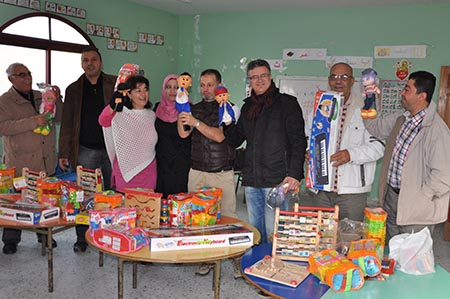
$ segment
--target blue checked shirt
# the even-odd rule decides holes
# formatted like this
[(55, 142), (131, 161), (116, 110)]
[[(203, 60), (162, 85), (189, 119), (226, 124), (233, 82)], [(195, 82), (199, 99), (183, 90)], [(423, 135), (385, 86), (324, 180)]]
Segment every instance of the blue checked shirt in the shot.
[(402, 169), (410, 146), (420, 130), (423, 119), (427, 112), (428, 106), (414, 116), (410, 116), (409, 112), (405, 112), (404, 116), (406, 117), (396, 141), (389, 167), (388, 176), (388, 184), (394, 188), (400, 188), (401, 182)]

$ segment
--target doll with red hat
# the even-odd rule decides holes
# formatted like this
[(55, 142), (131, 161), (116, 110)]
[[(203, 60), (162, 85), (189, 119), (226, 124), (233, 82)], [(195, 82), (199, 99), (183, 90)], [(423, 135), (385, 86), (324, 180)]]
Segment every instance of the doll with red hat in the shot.
[(215, 92), (215, 98), (216, 100), (219, 104), (219, 125), (220, 127), (223, 122), (227, 125), (228, 125), (232, 122), (236, 122), (236, 119), (232, 104), (229, 101), (229, 94), (227, 89), (223, 86), (218, 86)]

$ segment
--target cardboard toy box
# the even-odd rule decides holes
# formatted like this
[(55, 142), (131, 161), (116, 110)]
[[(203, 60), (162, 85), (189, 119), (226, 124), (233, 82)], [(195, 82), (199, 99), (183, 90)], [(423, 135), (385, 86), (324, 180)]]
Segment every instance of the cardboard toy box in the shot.
[(123, 228), (134, 228), (136, 225), (136, 208), (114, 208), (116, 209), (96, 210), (89, 210), (89, 221), (91, 230), (103, 228), (108, 228), (115, 227), (119, 226)]
[(123, 229), (115, 230), (117, 229), (109, 229), (97, 229), (93, 231), (93, 240), (97, 245), (110, 250), (117, 252), (133, 252), (141, 248), (147, 244), (147, 240), (146, 233), (141, 228)]
[(125, 188), (125, 200), (124, 207), (132, 207), (136, 208), (137, 216), (136, 226), (146, 229), (153, 228), (159, 228), (160, 222), (161, 199), (162, 195), (161, 193), (157, 193), (150, 189), (138, 188)]
[(334, 187), (334, 180), (336, 168), (332, 166), (329, 157), (336, 152), (339, 135), (341, 119), (343, 98), (340, 93), (318, 91), (315, 96), (310, 142), (309, 146), (310, 156), (308, 167), (306, 182), (306, 187), (327, 191), (332, 191)]
[(248, 229), (244, 226), (240, 224), (228, 224), (226, 225), (218, 225), (202, 227), (189, 227), (154, 230), (148, 230), (147, 232), (150, 239), (150, 251), (156, 251), (196, 249), (225, 247), (244, 246), (253, 246), (253, 232)]
[(8, 204), (0, 204), (0, 218), (6, 220), (15, 221), (28, 224), (37, 224), (59, 219), (60, 215), (60, 208), (56, 207), (50, 208), (40, 205), (34, 204)]

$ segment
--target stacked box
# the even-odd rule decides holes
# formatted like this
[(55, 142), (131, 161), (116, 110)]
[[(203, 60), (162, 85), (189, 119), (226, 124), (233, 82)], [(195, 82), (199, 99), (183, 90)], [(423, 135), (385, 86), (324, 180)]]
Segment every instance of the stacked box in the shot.
[(96, 210), (111, 209), (124, 206), (123, 205), (123, 198), (122, 194), (118, 193), (116, 193), (111, 190), (110, 190), (102, 192), (98, 192), (94, 194), (94, 209)]
[(82, 207), (82, 203), (84, 199), (84, 193), (81, 187), (74, 182), (67, 181), (63, 181), (61, 185), (61, 212), (62, 216), (65, 221), (76, 221), (76, 215), (80, 213)]
[(91, 234), (95, 229), (106, 228), (118, 228), (118, 227), (126, 229), (133, 228), (136, 226), (136, 208), (117, 208), (115, 209), (97, 210), (93, 210), (89, 211), (89, 222), (91, 230)]
[(157, 193), (150, 189), (136, 188), (128, 188), (124, 190), (125, 192), (125, 200), (124, 207), (135, 207), (137, 214), (137, 226), (145, 229), (150, 228), (159, 228), (160, 223), (161, 207), (161, 199), (162, 195), (161, 193)]
[(94, 230), (92, 235), (94, 243), (101, 247), (105, 248), (112, 251), (119, 252), (127, 253), (137, 251), (148, 243), (145, 231), (140, 228), (124, 229), (113, 229), (103, 228)]
[(52, 207), (52, 208), (41, 205), (35, 204), (0, 204), (0, 218), (2, 219), (24, 223), (32, 225), (35, 224), (44, 223), (53, 220), (58, 220), (60, 216), (60, 208), (56, 207)]

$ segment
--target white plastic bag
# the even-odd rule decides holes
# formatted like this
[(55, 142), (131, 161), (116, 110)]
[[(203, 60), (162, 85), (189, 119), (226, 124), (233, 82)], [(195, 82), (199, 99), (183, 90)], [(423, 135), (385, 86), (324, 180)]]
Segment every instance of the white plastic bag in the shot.
[(419, 232), (410, 234), (408, 233), (398, 235), (393, 237), (389, 242), (389, 248), (390, 252), (389, 257), (396, 261), (396, 269), (409, 274), (421, 275), (435, 272), (433, 249), (433, 243), (429, 229), (426, 227)]

